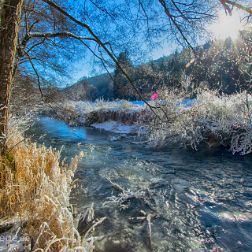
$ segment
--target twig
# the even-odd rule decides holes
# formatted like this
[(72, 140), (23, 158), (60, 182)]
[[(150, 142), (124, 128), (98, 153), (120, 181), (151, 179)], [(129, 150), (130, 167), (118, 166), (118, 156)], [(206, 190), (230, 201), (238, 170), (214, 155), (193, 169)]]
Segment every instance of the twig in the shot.
[(106, 178), (111, 184), (113, 188), (122, 193), (126, 192), (125, 191), (121, 186), (113, 182), (108, 178), (106, 176)]
[(95, 229), (95, 227), (101, 224), (106, 218), (107, 217), (103, 217), (99, 219), (98, 220), (98, 221), (93, 224), (87, 231), (84, 236), (83, 239), (87, 239), (86, 238), (91, 231)]
[(37, 79), (39, 90), (41, 94), (41, 96), (43, 99), (44, 95), (41, 88), (40, 77), (35, 67), (29, 54), (25, 51), (24, 52), (27, 56), (30, 63), (37, 77)]

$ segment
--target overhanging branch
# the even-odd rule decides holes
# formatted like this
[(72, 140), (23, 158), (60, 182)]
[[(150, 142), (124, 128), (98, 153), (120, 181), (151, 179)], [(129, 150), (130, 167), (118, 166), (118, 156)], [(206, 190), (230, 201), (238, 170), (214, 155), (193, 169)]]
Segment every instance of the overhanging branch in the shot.
[(246, 12), (250, 15), (252, 15), (252, 8), (250, 7), (245, 6), (234, 1), (228, 0), (220, 0), (221, 4), (223, 5), (225, 10), (228, 11), (228, 12), (231, 16), (232, 12), (232, 11), (230, 7), (228, 6), (230, 5)]
[(75, 38), (81, 40), (88, 40), (95, 41), (95, 39), (94, 38), (86, 37), (79, 36), (74, 34), (70, 32), (57, 32), (51, 33), (53, 32), (49, 32), (47, 33), (32, 33), (28, 34), (28, 37), (31, 38), (50, 38), (54, 37), (55, 39), (55, 37), (64, 38), (72, 38), (70, 37)]
[(51, 0), (41, 0), (46, 3), (50, 6), (57, 10), (61, 13), (67, 17), (75, 23), (87, 30), (92, 37), (93, 37), (95, 42), (103, 49), (116, 65), (120, 70), (129, 82), (132, 87), (135, 91), (139, 97), (150, 109), (157, 117), (161, 120), (160, 116), (153, 110), (157, 107), (151, 105), (144, 99), (142, 95), (134, 84), (130, 77), (124, 69), (117, 60), (115, 56), (110, 51), (106, 46), (95, 33), (91, 28), (90, 26), (86, 24), (75, 18)]
[(186, 42), (189, 47), (193, 52), (195, 54), (194, 48), (193, 48), (191, 44), (187, 38), (179, 25), (176, 21), (174, 17), (170, 12), (166, 4), (165, 0), (159, 0), (160, 3), (164, 9), (165, 12), (167, 16), (171, 21), (176, 28), (177, 30), (180, 34), (184, 41)]

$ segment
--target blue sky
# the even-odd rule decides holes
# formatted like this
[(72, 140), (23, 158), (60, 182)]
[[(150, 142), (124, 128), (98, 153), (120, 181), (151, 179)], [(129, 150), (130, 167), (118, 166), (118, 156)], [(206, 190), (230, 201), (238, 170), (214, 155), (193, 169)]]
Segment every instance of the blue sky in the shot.
[[(93, 61), (94, 56), (89, 56), (89, 60), (87, 60), (87, 58), (76, 61), (73, 65), (73, 73), (72, 77), (70, 81), (71, 82), (75, 83), (76, 82), (83, 77), (86, 76), (90, 77), (98, 74), (105, 73), (105, 69), (96, 69), (95, 63)], [(159, 47), (155, 49), (148, 55), (147, 60), (154, 60), (159, 58), (163, 56), (166, 56), (174, 52), (174, 51), (179, 47), (174, 44), (173, 44), (169, 41), (164, 41), (162, 46)]]
[[(107, 0), (106, 2), (96, 1), (102, 4), (104, 8), (109, 8), (111, 13), (115, 12), (116, 17), (115, 21), (101, 11), (101, 14), (90, 2), (86, 7), (80, 5), (85, 2), (69, 0), (68, 10), (71, 14), (84, 22), (88, 23), (103, 42), (110, 41), (116, 56), (122, 51), (127, 50), (132, 61), (135, 65), (157, 59), (163, 56), (167, 56), (177, 50), (182, 48), (176, 44), (178, 37), (170, 27), (167, 17), (159, 5), (152, 5), (151, 8), (146, 8), (150, 16), (150, 28), (154, 31), (148, 38), (146, 28), (147, 28), (143, 12), (140, 19), (135, 19), (139, 12), (139, 9), (136, 10), (134, 3), (138, 5), (138, 1), (129, 1), (128, 12), (126, 13), (122, 12), (120, 3), (124, 0), (113, 1)], [(65, 64), (71, 78), (67, 79), (62, 78), (59, 84), (61, 86), (69, 85), (74, 83), (84, 76), (89, 77), (106, 72), (103, 68), (99, 67), (94, 57), (83, 45), (78, 45), (72, 56), (72, 60)], [(221, 18), (217, 19), (216, 24), (212, 26), (212, 32), (218, 34), (223, 34), (230, 35), (238, 21), (231, 18), (226, 17), (224, 9), (220, 9)], [(193, 45), (204, 44), (205, 41), (211, 37), (207, 36), (201, 36), (202, 31), (195, 33), (185, 26), (184, 28), (190, 41)], [(99, 54), (97, 47), (91, 40), (89, 46)], [(88, 36), (87, 31), (81, 29), (76, 31), (83, 36)], [(108, 58), (104, 51), (102, 55)], [(131, 17), (126, 17), (129, 12)], [(150, 50), (154, 44), (155, 48)], [(114, 70), (112, 66), (109, 71)], [(207, 19), (206, 24), (210, 23)], [(181, 0), (182, 3), (187, 0)], [(156, 31), (154, 29), (161, 29)], [(231, 29), (226, 29), (231, 27)]]
[[(140, 63), (144, 63), (170, 54), (175, 51), (178, 47), (175, 43), (168, 29), (167, 33), (162, 31), (158, 36), (157, 33), (151, 32), (150, 38), (146, 38), (147, 23), (144, 19), (145, 14), (139, 10), (139, 1), (129, 1), (127, 13), (120, 12), (120, 8), (126, 8), (119, 4), (125, 0), (111, 1), (95, 1), (104, 7), (109, 9), (112, 14), (115, 10), (116, 20), (111, 19), (102, 12), (92, 11), (93, 6), (88, 0), (85, 8), (93, 14), (84, 21), (92, 25), (93, 30), (99, 34), (102, 34), (102, 41), (108, 41), (112, 43), (116, 55), (125, 50), (133, 50), (133, 52), (129, 51), (129, 56), (135, 65)], [(89, 52), (85, 51), (85, 53), (72, 63), (71, 70), (71, 77), (69, 81), (69, 84), (77, 81), (84, 76), (92, 76), (106, 72), (104, 69), (98, 67), (94, 62), (94, 56)], [(162, 9), (161, 5), (150, 1), (146, 1), (146, 11), (148, 11), (150, 29), (154, 30), (161, 27), (165, 27), (167, 29), (168, 20)], [(74, 8), (75, 4), (84, 2), (78, 1), (74, 2), (70, 0), (73, 6), (71, 10), (72, 14), (80, 19), (83, 12), (83, 6), (78, 4), (78, 8)], [(156, 42), (155, 48), (151, 49), (153, 45), (154, 41)], [(93, 20), (97, 20), (97, 23), (92, 24)], [(136, 50), (139, 50), (139, 56), (137, 56)], [(82, 12), (78, 12), (77, 9), (82, 10)], [(135, 22), (131, 20), (137, 18)], [(138, 17), (139, 13), (143, 16)], [(125, 21), (128, 17), (129, 21)], [(135, 35), (130, 38), (133, 33)], [(76, 55), (80, 52), (76, 51)], [(147, 41), (148, 39), (153, 41)], [(113, 71), (113, 68), (109, 70)]]
[[(213, 23), (209, 25), (207, 29), (209, 33), (209, 38), (226, 40), (225, 39), (230, 36), (233, 40), (237, 39), (240, 30), (241, 30), (247, 27), (244, 24), (244, 22), (240, 22), (244, 16), (244, 13), (235, 9), (233, 11), (233, 15), (231, 16), (225, 14), (224, 10), (221, 9), (218, 13), (218, 17)], [(103, 73), (106, 71), (102, 69), (95, 70), (94, 72), (95, 66), (92, 61), (92, 56), (89, 61), (80, 59), (80, 60), (74, 63), (74, 73), (71, 82), (75, 82), (84, 76), (93, 76), (97, 74)], [(166, 56), (172, 53), (177, 49), (182, 49), (177, 44), (173, 42), (168, 40), (164, 40), (159, 47), (149, 52), (149, 54), (144, 61), (145, 62), (149, 60), (154, 60), (159, 58), (163, 56)], [(202, 45), (207, 39), (201, 41)]]

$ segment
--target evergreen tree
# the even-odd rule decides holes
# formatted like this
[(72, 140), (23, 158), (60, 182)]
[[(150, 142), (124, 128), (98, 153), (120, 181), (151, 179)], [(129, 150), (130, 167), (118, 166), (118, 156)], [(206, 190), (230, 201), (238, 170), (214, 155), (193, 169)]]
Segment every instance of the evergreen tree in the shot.
[[(117, 66), (114, 73), (114, 80), (113, 84), (114, 88), (114, 98), (125, 99), (134, 98), (131, 96), (134, 96), (130, 85), (120, 69)], [(126, 71), (129, 76), (132, 76), (133, 74), (133, 65), (129, 58), (128, 54), (125, 50), (124, 52), (121, 52), (118, 57), (118, 62), (122, 68)]]

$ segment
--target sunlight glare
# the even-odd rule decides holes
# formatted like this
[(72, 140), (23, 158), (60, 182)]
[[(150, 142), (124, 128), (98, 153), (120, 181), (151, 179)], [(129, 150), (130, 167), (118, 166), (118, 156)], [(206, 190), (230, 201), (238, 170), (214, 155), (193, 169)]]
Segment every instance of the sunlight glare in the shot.
[(223, 39), (223, 40), (229, 37), (230, 37), (234, 40), (237, 39), (240, 29), (241, 31), (244, 27), (244, 26), (241, 21), (241, 14), (237, 11), (233, 10), (232, 16), (228, 15), (223, 10), (218, 13), (218, 19), (212, 24), (210, 25), (208, 29), (209, 31), (215, 39)]

